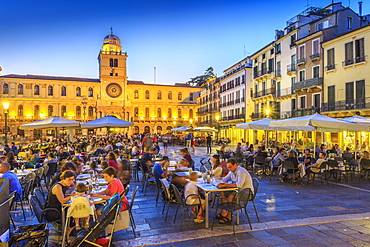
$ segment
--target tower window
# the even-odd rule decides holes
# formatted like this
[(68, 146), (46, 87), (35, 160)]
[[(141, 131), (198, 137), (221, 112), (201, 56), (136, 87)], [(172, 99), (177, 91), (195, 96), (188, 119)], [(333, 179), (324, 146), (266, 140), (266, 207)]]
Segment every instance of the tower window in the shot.
[(115, 76), (118, 76), (118, 73), (116, 73)]
[(113, 63), (113, 67), (118, 67), (118, 59), (114, 59)]

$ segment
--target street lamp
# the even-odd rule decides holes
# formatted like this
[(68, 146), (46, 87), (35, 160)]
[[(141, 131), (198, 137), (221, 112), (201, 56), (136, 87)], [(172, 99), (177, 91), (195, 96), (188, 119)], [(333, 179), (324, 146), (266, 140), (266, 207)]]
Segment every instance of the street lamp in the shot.
[(270, 108), (266, 108), (265, 111), (266, 118), (267, 116), (268, 118), (271, 113), (271, 109)]
[(87, 97), (83, 97), (82, 100), (82, 102), (81, 102), (83, 105), (83, 120), (86, 121), (86, 106), (88, 102), (87, 101)]
[(4, 113), (5, 119), (5, 132), (4, 130), (5, 136), (5, 141), (4, 141), (6, 145), (8, 142), (7, 138), (8, 126), (8, 112), (10, 103), (6, 102), (3, 102)]

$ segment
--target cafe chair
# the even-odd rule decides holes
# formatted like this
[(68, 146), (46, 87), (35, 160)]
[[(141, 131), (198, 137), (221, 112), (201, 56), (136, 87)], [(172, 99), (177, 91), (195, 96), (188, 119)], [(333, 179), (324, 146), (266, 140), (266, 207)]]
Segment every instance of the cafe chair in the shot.
[[(77, 197), (72, 200), (72, 201), (67, 211), (66, 218), (66, 222), (69, 222), (71, 217), (74, 218), (85, 218), (91, 215), (93, 217), (93, 221), (95, 221), (94, 206), (90, 206), (90, 202), (88, 198), (84, 197)], [(65, 224), (64, 232), (63, 234), (67, 233), (67, 228), (69, 224)]]
[(319, 175), (321, 179), (321, 183), (323, 186), (323, 177), (325, 177), (326, 182), (327, 180), (327, 185), (329, 184), (328, 181), (328, 175), (327, 170), (326, 170), (328, 165), (327, 162), (323, 162), (319, 167), (316, 167), (320, 170), (316, 172), (315, 172), (311, 170), (312, 176), (312, 181), (314, 184), (315, 176), (318, 175)]
[(259, 182), (258, 178), (253, 178), (252, 181), (253, 186), (254, 190), (254, 192), (250, 198), (250, 200), (253, 204), (254, 209), (258, 222), (260, 222), (259, 216), (257, 210), (255, 203), (255, 199), (258, 192), (260, 181)]
[(330, 178), (332, 174), (334, 179), (335, 177), (335, 181), (338, 182), (339, 182), (340, 179), (341, 181), (342, 173), (347, 181), (349, 179), (346, 176), (346, 172), (345, 170), (341, 170), (339, 169), (339, 165), (338, 161), (334, 160), (328, 160), (327, 163), (329, 169), (328, 172), (331, 175), (329, 176)]
[(136, 231), (135, 233), (136, 228), (136, 224), (134, 220), (134, 217), (132, 211), (133, 211), (133, 207), (134, 203), (138, 188), (138, 186), (136, 186), (131, 196), (131, 200), (128, 205), (129, 214), (131, 225), (135, 239), (136, 237)]
[(34, 182), (34, 186), (40, 188), (41, 188), (41, 181), (43, 177), (44, 172), (44, 168), (43, 167), (39, 167), (35, 172), (36, 176)]
[(165, 219), (165, 221), (167, 221), (169, 208), (170, 207), (170, 203), (172, 203), (175, 201), (171, 199), (170, 186), (169, 182), (165, 179), (160, 179), (161, 187), (162, 187), (164, 204), (163, 203), (162, 214), (163, 214), (167, 203), (167, 209)]
[(294, 166), (294, 163), (291, 161), (283, 161), (282, 164), (282, 176), (280, 180), (280, 185), (282, 181), (285, 176), (285, 179), (290, 179), (291, 183), (292, 185), (294, 181), (293, 176), (298, 181), (299, 177), (300, 179), (299, 172), (299, 168)]
[(39, 201), (35, 195), (31, 195), (29, 199), (30, 201), (30, 206), (36, 217), (39, 223), (44, 223), (45, 221), (45, 220), (42, 213), (43, 211), (43, 207), (45, 207), (41, 205)]
[(46, 204), (46, 201), (43, 193), (41, 189), (39, 188), (35, 188), (33, 192), (33, 195), (36, 196), (36, 197), (40, 204), (42, 209), (44, 209)]
[[(180, 231), (182, 231), (182, 228), (184, 216), (185, 211), (187, 211), (190, 218), (190, 213), (188, 209), (188, 208), (196, 206), (201, 206), (201, 199), (199, 195), (194, 194), (188, 195), (189, 196), (184, 199), (182, 197), (177, 187), (172, 184), (171, 184), (176, 200), (177, 206), (175, 215), (173, 223), (175, 223), (177, 216), (178, 210), (181, 205), (182, 209), (182, 214), (180, 227)], [(186, 203), (187, 198), (191, 196), (197, 196), (199, 201), (199, 203), (190, 205)], [(198, 213), (197, 211), (196, 213)]]
[[(218, 213), (218, 209), (225, 210), (229, 212), (231, 212), (231, 222), (233, 226), (233, 233), (235, 237), (235, 231), (234, 214), (236, 211), (245, 209), (244, 210), (245, 215), (246, 214), (250, 228), (252, 231), (252, 227), (250, 219), (248, 214), (247, 207), (249, 201), (251, 201), (253, 194), (250, 188), (244, 188), (236, 193), (232, 202), (228, 202), (228, 198), (224, 197), (219, 197), (219, 200), (216, 209), (215, 215), (219, 214)], [(214, 224), (214, 219), (212, 225), (211, 229), (213, 230)], [(222, 198), (223, 199), (227, 200), (227, 202), (222, 202)]]
[[(360, 179), (365, 178), (363, 177), (369, 178), (370, 172), (370, 160), (366, 159), (362, 159), (361, 161), (360, 168), (360, 174), (363, 173), (360, 176)], [(357, 164), (358, 164), (359, 160), (355, 160)]]
[(268, 168), (268, 161), (266, 161), (266, 158), (262, 156), (256, 156), (254, 159), (254, 172), (252, 173), (256, 174), (261, 173), (261, 174), (266, 173), (266, 171)]
[(10, 212), (16, 195), (16, 191), (12, 191), (14, 192), (11, 192), (6, 200), (0, 204), (0, 208), (6, 205), (7, 204), (9, 204), (9, 217), (14, 229), (15, 229), (15, 226), (12, 215)]
[(120, 196), (117, 194), (110, 199), (104, 207), (101, 214), (96, 221), (92, 223), (87, 231), (81, 230), (77, 235), (77, 236), (71, 244), (70, 246), (76, 247), (89, 246), (104, 246), (96, 243), (99, 239), (99, 238), (109, 225), (114, 224), (111, 228), (109, 240), (106, 246), (111, 246), (111, 242), (113, 238), (113, 235), (115, 227), (115, 223), (120, 210), (121, 202), (125, 195), (123, 194)]
[(142, 192), (145, 196), (146, 195), (146, 191), (148, 184), (152, 183), (154, 182), (155, 184), (155, 177), (153, 176), (154, 177), (149, 177), (150, 173), (148, 172), (146, 173), (140, 165), (139, 168), (142, 174)]
[(45, 177), (45, 181), (46, 187), (49, 187), (49, 185), (51, 181), (53, 176), (55, 175), (57, 171), (58, 163), (54, 162), (51, 162), (47, 164), (48, 168), (48, 172), (47, 170)]
[(49, 230), (44, 228), (46, 228), (46, 224), (41, 224), (37, 225), (33, 225), (23, 226), (17, 227), (17, 228), (11, 235), (8, 245), (10, 247), (29, 246), (46, 247), (48, 246), (48, 242)]

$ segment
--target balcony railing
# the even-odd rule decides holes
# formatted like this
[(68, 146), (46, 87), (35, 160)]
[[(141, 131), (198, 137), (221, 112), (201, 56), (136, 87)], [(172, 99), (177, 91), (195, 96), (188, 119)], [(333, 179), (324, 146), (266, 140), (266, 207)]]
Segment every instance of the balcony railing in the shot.
[(238, 115), (237, 115), (225, 117), (222, 118), (222, 121), (236, 120), (243, 119), (245, 118), (245, 114), (240, 114)]
[(235, 104), (239, 104), (240, 102), (240, 98), (235, 100)]
[(259, 71), (258, 71), (254, 74), (254, 78), (257, 78), (262, 76), (266, 74), (267, 74), (267, 69), (263, 69)]
[(127, 55), (127, 52), (122, 52), (108, 51), (100, 51), (101, 54), (117, 55)]
[(304, 64), (306, 62), (306, 58), (300, 58), (302, 59), (298, 59), (297, 62), (298, 66), (300, 64)]
[(320, 58), (320, 53), (316, 53), (311, 55), (310, 54), (310, 59), (313, 60), (319, 58)]
[(296, 64), (291, 64), (287, 65), (287, 73), (295, 72), (296, 70)]
[(260, 112), (258, 113), (251, 113), (250, 117), (252, 118), (250, 119), (255, 119), (268, 118), (266, 117), (273, 119), (280, 119), (280, 112), (274, 112), (269, 115), (264, 114), (266, 113)]
[(348, 66), (359, 63), (365, 62), (366, 61), (366, 57), (368, 56), (358, 56), (360, 57), (356, 57), (352, 59), (348, 59), (342, 62), (343, 66), (343, 67)]
[(294, 91), (292, 87), (287, 87), (289, 88), (279, 89), (281, 90), (276, 90), (276, 97), (280, 97), (289, 95), (294, 94)]
[(366, 98), (355, 99), (351, 100), (344, 100), (326, 103), (323, 103), (322, 106), (322, 110), (323, 112), (334, 111), (348, 110), (365, 109), (370, 109), (370, 97), (366, 97)]
[(273, 95), (275, 98), (275, 92), (276, 92), (275, 88), (271, 88), (269, 89), (263, 90), (259, 92), (255, 92), (253, 96), (255, 97), (253, 98), (257, 98), (262, 97), (268, 95)]
[(293, 86), (293, 90), (300, 90), (304, 88), (307, 88), (315, 86), (322, 86), (323, 84), (323, 78), (321, 77), (317, 78), (314, 78), (310, 79), (295, 83)]
[(325, 65), (326, 71), (334, 70), (336, 67), (336, 65), (335, 64), (328, 64), (326, 67)]
[(275, 77), (281, 77), (281, 70), (279, 69), (275, 71)]
[(316, 113), (320, 113), (321, 108), (317, 108), (313, 107), (313, 108), (295, 109), (292, 112), (292, 117), (298, 117), (302, 116), (311, 115)]

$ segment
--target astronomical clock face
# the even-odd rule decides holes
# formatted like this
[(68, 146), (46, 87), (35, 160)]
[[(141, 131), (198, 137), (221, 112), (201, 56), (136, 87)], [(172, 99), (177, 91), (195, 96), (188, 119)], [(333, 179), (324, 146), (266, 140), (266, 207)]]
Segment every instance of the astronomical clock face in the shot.
[(111, 83), (109, 84), (108, 84), (106, 88), (106, 92), (110, 97), (115, 98), (120, 97), (122, 93), (122, 88), (119, 84), (115, 83)]

